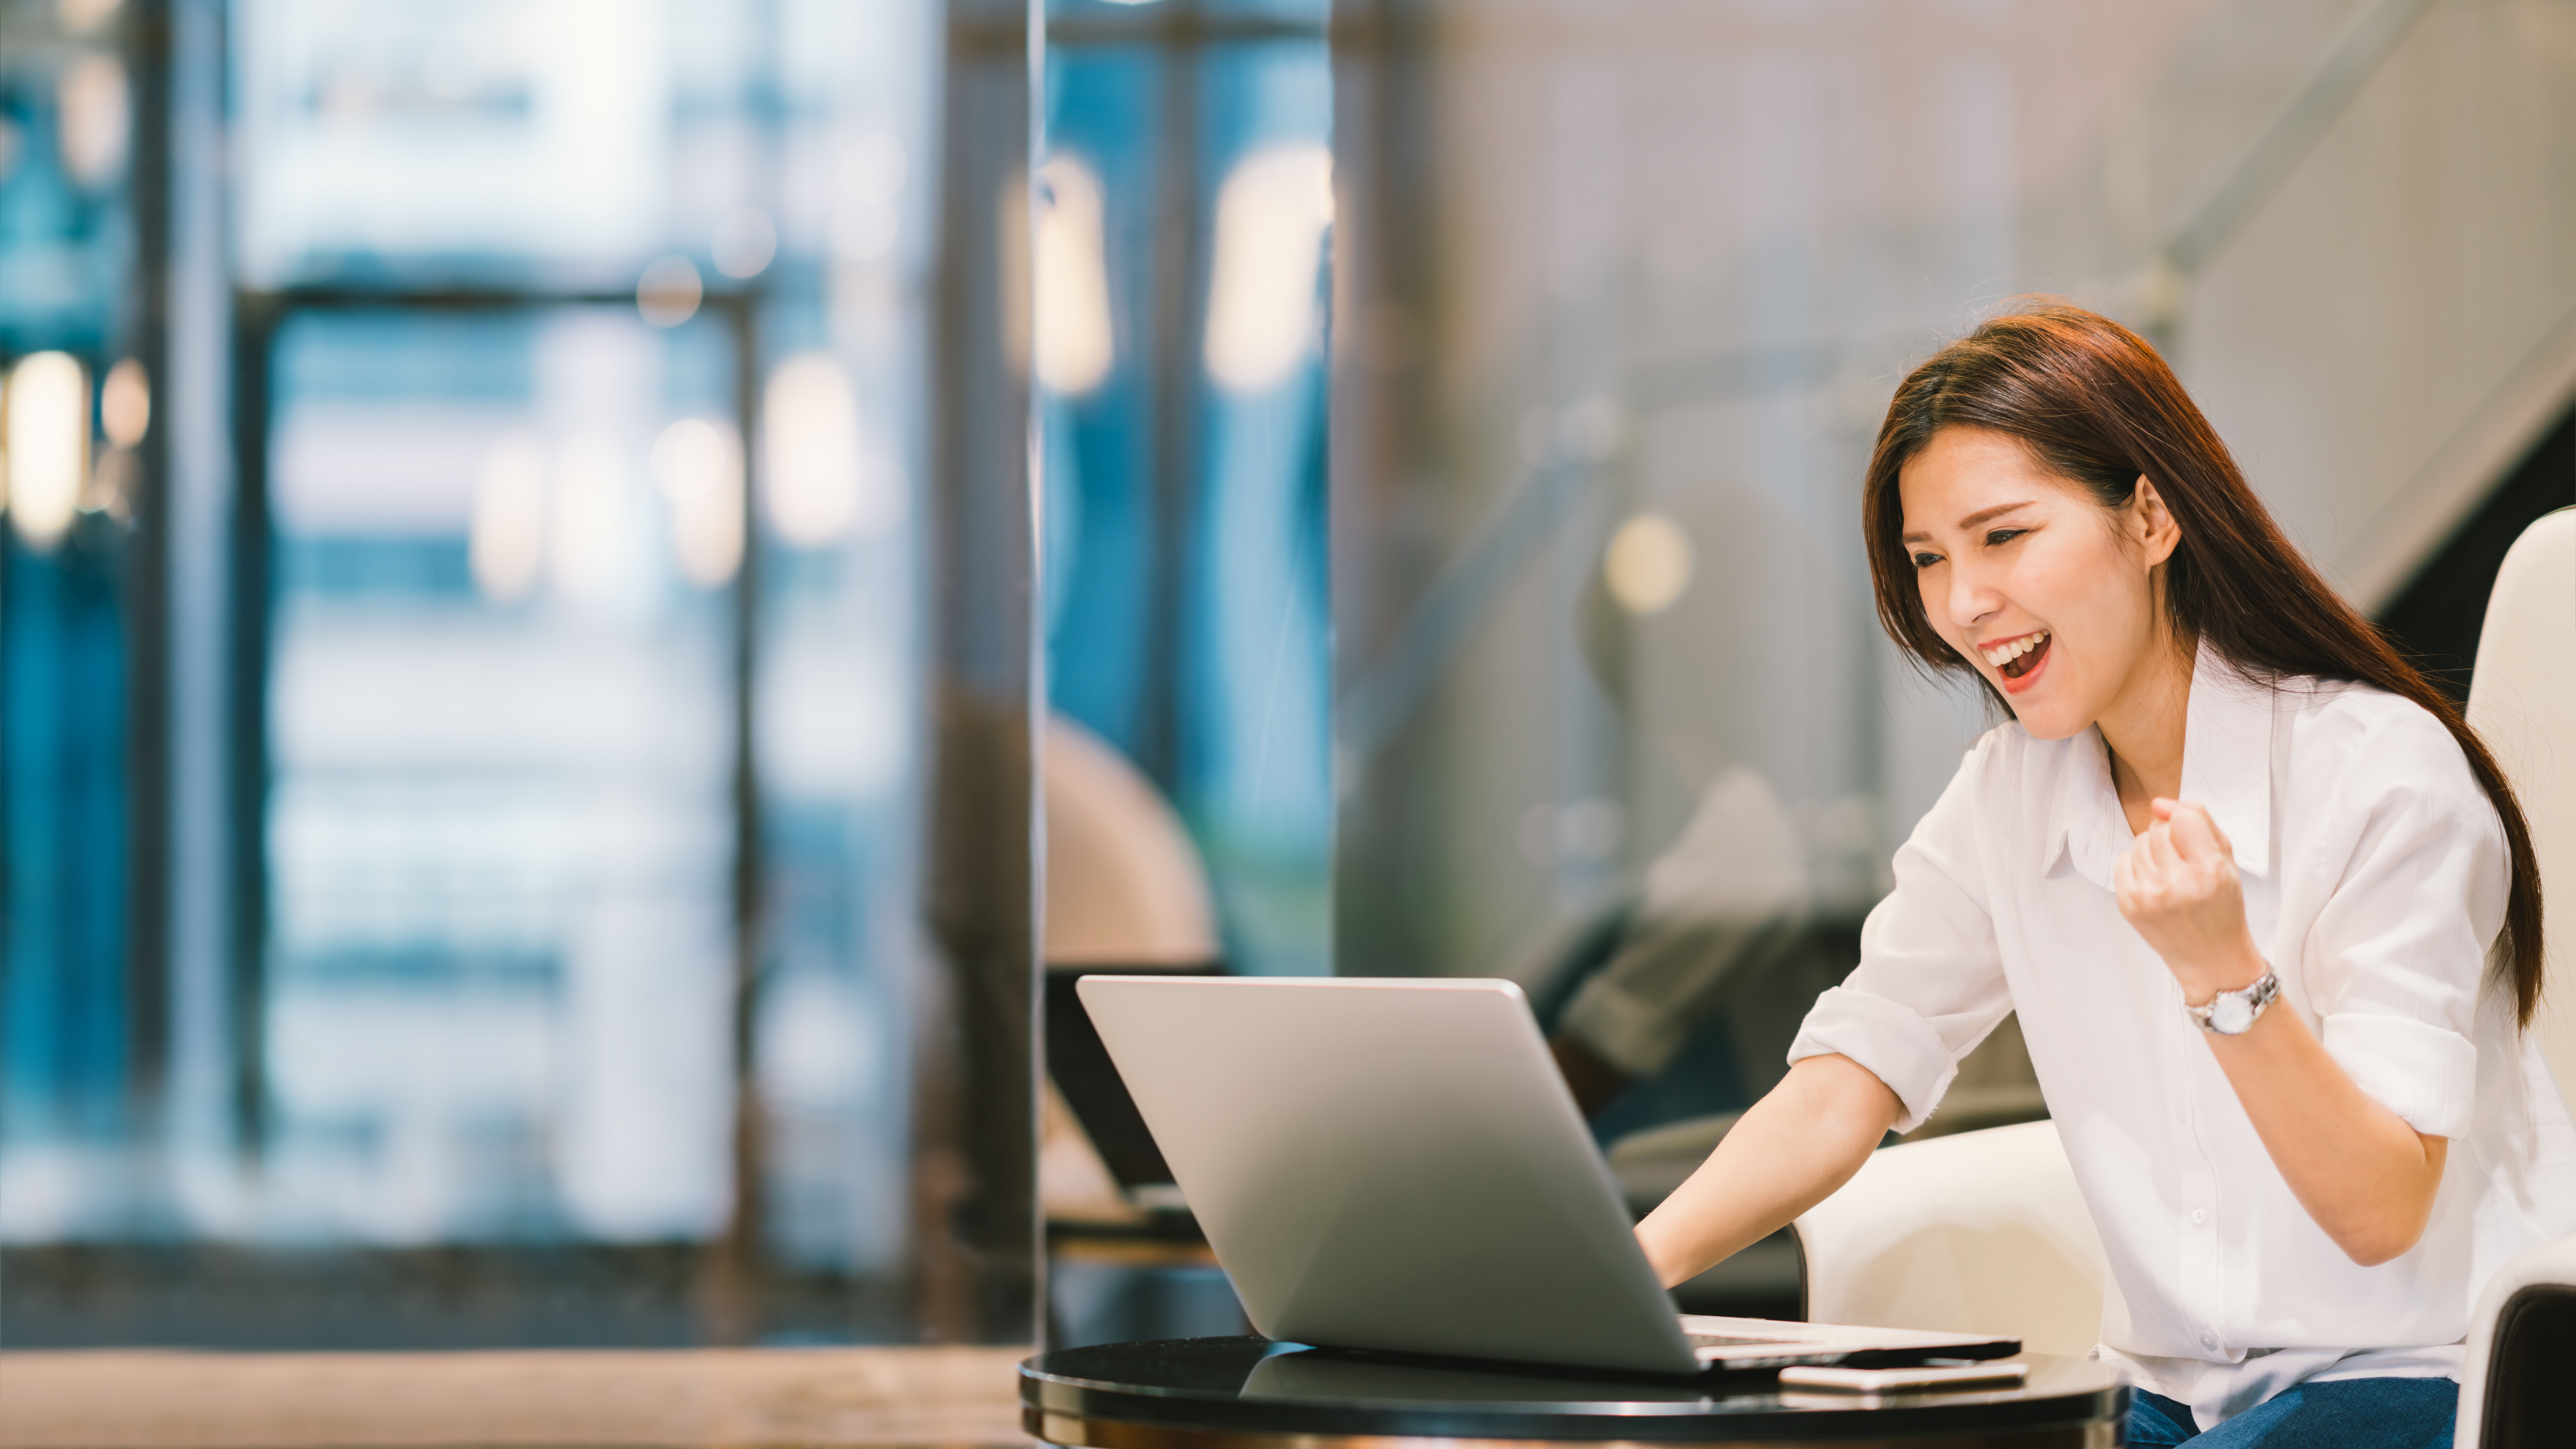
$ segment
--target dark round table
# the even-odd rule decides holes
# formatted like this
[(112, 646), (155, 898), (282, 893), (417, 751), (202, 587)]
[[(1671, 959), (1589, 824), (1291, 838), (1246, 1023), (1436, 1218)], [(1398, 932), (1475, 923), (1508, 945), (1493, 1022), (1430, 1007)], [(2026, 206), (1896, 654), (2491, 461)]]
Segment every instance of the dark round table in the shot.
[(1129, 1343), (1060, 1350), (1024, 1360), (1019, 1374), (1024, 1427), (1034, 1438), (1069, 1449), (1426, 1449), (1435, 1444), (1581, 1441), (1745, 1446), (1779, 1444), (1903, 1445), (1907, 1449), (2013, 1446), (2017, 1449), (2107, 1449), (2117, 1443), (2129, 1393), (2114, 1373), (2097, 1363), (2029, 1354), (2028, 1381), (2018, 1389), (1879, 1396), (1782, 1391), (1767, 1372), (1668, 1382), (1363, 1355), (1245, 1336)]

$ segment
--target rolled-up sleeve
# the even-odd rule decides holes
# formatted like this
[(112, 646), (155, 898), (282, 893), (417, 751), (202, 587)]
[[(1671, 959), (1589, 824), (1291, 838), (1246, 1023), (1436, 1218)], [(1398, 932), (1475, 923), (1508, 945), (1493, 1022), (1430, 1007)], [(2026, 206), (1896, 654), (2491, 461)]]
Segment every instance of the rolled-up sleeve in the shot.
[(1871, 912), (1863, 928), (1861, 962), (1842, 985), (1823, 994), (1807, 1016), (1787, 1055), (1792, 1063), (1814, 1055), (1843, 1054), (1877, 1076), (1899, 1097), (1905, 1112), (1896, 1129), (1910, 1132), (1932, 1114), (1956, 1074), (1957, 1062), (2007, 1015), (2011, 1005), (1983, 883), (1976, 829), (1976, 792), (1993, 747), (1992, 737), (1965, 757), (1958, 773), (1894, 858), (1895, 889)]
[(2438, 723), (2427, 717), (2385, 724), (2365, 742), (2348, 775), (2377, 787), (2347, 796), (2355, 813), (2344, 836), (2354, 842), (2335, 886), (2308, 937), (2305, 967), (2325, 1049), (2362, 1090), (2425, 1135), (2459, 1137), (2471, 1124), (2477, 1063), (2472, 1037), (2478, 998), (2503, 918), (2510, 877), (2501, 824), (2458, 749)]

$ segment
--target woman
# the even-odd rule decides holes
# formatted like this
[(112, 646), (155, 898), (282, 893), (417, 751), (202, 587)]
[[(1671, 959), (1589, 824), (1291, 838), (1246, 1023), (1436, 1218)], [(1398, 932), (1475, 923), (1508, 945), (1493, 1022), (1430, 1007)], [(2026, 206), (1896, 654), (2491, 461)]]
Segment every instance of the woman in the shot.
[(1867, 473), (1864, 528), (1883, 626), (1923, 666), (1973, 673), (2009, 707), (1895, 858), (1895, 890), (1868, 918), (1859, 968), (1816, 1003), (1791, 1051), (1792, 1071), (1636, 1231), (1667, 1284), (1680, 1282), (1779, 1227), (1844, 1183), (1890, 1130), (1909, 1131), (1933, 1110), (1962, 1056), (2013, 1010), (2111, 1265), (2100, 1351), (2138, 1385), (2128, 1443), (2448, 1445), (2468, 1314), (2485, 1274), (2521, 1248), (2576, 1229), (2576, 1128), (2524, 1027), (2541, 990), (2541, 895), (2524, 818), (2493, 759), (2450, 706), (2326, 585), (2269, 518), (2213, 431), (2152, 347), (2114, 321), (2051, 304), (1988, 322), (1919, 366), (1896, 392)]

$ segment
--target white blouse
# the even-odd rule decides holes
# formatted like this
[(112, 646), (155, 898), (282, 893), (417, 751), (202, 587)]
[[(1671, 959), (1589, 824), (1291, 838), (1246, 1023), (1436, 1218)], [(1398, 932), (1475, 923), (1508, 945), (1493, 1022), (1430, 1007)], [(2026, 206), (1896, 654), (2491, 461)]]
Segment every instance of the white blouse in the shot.
[(2429, 1226), (2412, 1250), (2376, 1268), (2355, 1265), (2305, 1213), (2274, 1166), (2161, 959), (2117, 912), (2111, 869), (2131, 841), (2097, 729), (2050, 743), (2008, 723), (1985, 734), (1894, 860), (1895, 888), (1866, 921), (1860, 966), (1810, 1011), (1789, 1059), (1839, 1052), (1873, 1071), (1901, 1098), (1908, 1131), (1938, 1104), (1961, 1058), (2013, 1010), (2109, 1261), (2101, 1352), (2149, 1388), (2191, 1405), (2204, 1429), (2302, 1380), (2383, 1375), (2456, 1376), (2476, 1289), (2511, 1254), (2576, 1230), (2576, 1128), (2535, 1044), (2516, 1033), (2510, 988), (2488, 969), (2510, 879), (2501, 826), (2454, 739), (2421, 707), (2369, 687), (2304, 680), (2252, 684), (2203, 650), (2189, 691), (2181, 798), (2205, 803), (2233, 844), (2251, 930), (2283, 985), (2274, 1009), (2296, 1009), (2359, 1086), (2421, 1132), (2454, 1139)]

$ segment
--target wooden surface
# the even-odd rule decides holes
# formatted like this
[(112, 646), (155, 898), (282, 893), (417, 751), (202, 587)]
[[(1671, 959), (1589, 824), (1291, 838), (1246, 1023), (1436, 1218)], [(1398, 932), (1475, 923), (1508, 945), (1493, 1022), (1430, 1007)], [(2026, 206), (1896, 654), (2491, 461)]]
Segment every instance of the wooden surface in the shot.
[(0, 1449), (320, 1449), (411, 1449), (415, 1446), (723, 1446), (814, 1445), (1023, 1446), (1014, 1365), (1030, 1351), (1017, 1348), (863, 1348), (624, 1352), (549, 1351), (433, 1354), (224, 1354), (129, 1351), (0, 1353)]

